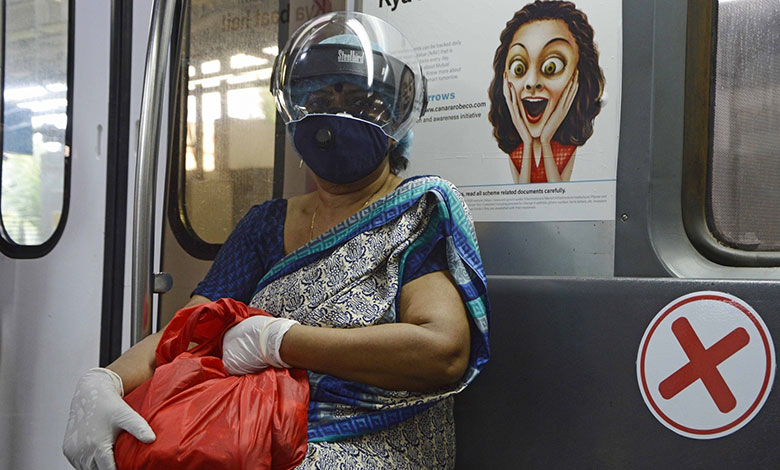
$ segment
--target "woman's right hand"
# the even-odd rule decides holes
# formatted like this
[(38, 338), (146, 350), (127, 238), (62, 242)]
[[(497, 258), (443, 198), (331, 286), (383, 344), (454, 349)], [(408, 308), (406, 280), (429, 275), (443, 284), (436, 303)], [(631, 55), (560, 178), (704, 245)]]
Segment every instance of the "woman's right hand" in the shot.
[(113, 446), (117, 436), (123, 429), (144, 443), (152, 443), (156, 437), (149, 424), (122, 399), (123, 392), (122, 379), (115, 373), (107, 369), (97, 368), (87, 372), (79, 381), (71, 403), (70, 413), (63, 444), (63, 453), (74, 468), (81, 470), (117, 470), (113, 453)]

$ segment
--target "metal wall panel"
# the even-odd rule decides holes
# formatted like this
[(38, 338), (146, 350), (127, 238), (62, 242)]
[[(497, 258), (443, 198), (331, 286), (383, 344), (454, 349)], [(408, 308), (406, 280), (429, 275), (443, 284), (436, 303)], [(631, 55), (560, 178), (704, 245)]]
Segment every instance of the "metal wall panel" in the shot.
[(483, 468), (773, 468), (780, 459), (777, 437), (780, 433), (780, 397), (776, 381), (762, 410), (745, 427), (728, 436), (712, 440), (694, 440), (677, 435), (657, 421), (646, 406), (638, 388), (635, 360), (644, 332), (655, 315), (671, 301), (684, 294), (704, 290), (718, 290), (740, 297), (758, 312), (775, 338), (780, 337), (780, 284), (766, 281), (723, 281), (660, 279), (597, 279), (554, 277), (538, 278), (490, 277), (489, 294), (492, 306), (491, 337), (491, 359), (483, 373), (456, 400), (457, 467), (462, 469)]
[(477, 223), (476, 227), (479, 244), (486, 272), (492, 275), (553, 275), (611, 277), (613, 273), (614, 233), (615, 221), (586, 221), (584, 222), (539, 222), (535, 223), (487, 222)]

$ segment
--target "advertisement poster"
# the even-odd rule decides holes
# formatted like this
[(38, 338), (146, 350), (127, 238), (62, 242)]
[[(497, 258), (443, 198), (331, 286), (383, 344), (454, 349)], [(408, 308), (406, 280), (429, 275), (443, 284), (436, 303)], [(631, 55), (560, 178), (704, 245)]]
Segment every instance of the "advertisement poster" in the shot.
[(614, 220), (621, 91), (622, 15), (620, 0), (543, 1), (530, 3), (504, 0), (492, 0), (489, 5), (474, 1), (454, 2), (443, 0), (364, 0), (362, 11), (380, 17), (396, 26), (411, 40), (428, 81), (428, 111), (414, 127), (414, 144), (408, 174), (436, 174), (455, 183), (463, 193), (476, 221), (569, 221)]

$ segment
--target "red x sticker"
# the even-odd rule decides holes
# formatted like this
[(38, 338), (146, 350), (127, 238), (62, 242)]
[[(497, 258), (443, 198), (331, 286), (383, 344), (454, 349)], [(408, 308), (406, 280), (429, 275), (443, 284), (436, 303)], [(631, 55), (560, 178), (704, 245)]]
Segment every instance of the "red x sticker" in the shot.
[(640, 344), (637, 360), (637, 372), (639, 387), (646, 404), (654, 416), (666, 427), (684, 436), (699, 439), (709, 439), (725, 436), (743, 427), (759, 412), (770, 392), (775, 370), (775, 352), (769, 331), (758, 314), (742, 300), (722, 292), (696, 292), (674, 300), (658, 313), (648, 327)]

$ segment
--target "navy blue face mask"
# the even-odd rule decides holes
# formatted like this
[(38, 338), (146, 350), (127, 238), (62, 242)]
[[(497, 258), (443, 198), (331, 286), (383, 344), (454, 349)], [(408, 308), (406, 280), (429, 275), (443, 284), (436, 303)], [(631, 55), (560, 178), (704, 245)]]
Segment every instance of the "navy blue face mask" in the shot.
[(320, 178), (336, 184), (345, 184), (357, 181), (369, 175), (379, 167), (387, 154), (389, 147), (389, 139), (379, 126), (352, 117), (329, 115), (308, 115), (299, 121), (289, 124), (295, 149), (310, 169)]

